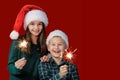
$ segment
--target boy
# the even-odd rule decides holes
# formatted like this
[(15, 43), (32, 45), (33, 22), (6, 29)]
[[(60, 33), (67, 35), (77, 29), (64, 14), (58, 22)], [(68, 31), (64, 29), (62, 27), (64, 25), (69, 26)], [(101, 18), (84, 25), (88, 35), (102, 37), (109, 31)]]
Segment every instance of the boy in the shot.
[(49, 62), (40, 62), (39, 66), (38, 67), (40, 80), (80, 80), (79, 77), (76, 66), (73, 64), (67, 61), (65, 61), (62, 57), (63, 52), (64, 54), (65, 49), (67, 49), (69, 45), (68, 40), (68, 38), (66, 34), (60, 30), (55, 30), (51, 32), (48, 36), (46, 42), (49, 53), (50, 51), (51, 57)]

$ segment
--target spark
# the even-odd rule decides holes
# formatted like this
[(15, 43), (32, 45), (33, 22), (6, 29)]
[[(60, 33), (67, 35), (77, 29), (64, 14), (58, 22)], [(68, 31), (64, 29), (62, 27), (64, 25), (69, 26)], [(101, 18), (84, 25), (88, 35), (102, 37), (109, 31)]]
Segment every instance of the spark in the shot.
[(65, 57), (67, 60), (71, 60), (73, 58), (73, 54), (78, 50), (76, 49), (73, 51), (69, 49), (70, 50), (67, 50), (65, 51), (66, 55), (65, 53)]
[(74, 56), (70, 53), (67, 53), (66, 56), (66, 57), (70, 59)]
[(19, 45), (20, 48), (27, 48), (27, 46), (28, 42), (25, 40), (24, 40), (20, 42)]

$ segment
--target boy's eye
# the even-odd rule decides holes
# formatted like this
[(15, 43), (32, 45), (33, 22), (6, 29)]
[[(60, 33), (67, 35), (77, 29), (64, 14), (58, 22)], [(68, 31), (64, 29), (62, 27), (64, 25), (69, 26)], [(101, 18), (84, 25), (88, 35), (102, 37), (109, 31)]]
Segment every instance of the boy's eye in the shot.
[(59, 46), (63, 44), (58, 44)]
[(53, 46), (55, 46), (55, 44), (50, 44)]

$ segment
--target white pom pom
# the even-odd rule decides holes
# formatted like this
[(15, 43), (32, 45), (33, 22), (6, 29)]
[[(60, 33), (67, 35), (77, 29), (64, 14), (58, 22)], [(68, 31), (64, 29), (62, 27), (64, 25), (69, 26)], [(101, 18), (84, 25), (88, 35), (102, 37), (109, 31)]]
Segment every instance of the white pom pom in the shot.
[(12, 40), (17, 39), (18, 39), (19, 33), (14, 30), (10, 33), (10, 37)]

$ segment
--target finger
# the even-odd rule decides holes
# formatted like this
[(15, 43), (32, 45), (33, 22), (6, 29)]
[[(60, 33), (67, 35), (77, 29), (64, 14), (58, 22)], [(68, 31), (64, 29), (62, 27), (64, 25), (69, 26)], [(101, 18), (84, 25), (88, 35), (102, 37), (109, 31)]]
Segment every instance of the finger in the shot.
[(46, 62), (47, 60), (46, 56), (43, 56), (42, 59), (43, 62)]
[(22, 63), (25, 65), (27, 62), (27, 60), (22, 60)]
[(45, 61), (49, 62), (49, 57), (47, 55), (46, 58), (47, 60)]
[(62, 66), (67, 68), (68, 66), (69, 65), (64, 64), (66, 65), (64, 65)]
[(61, 68), (65, 68), (69, 67), (65, 64), (66, 65), (62, 65)]
[(50, 59), (46, 56), (44, 56), (44, 61), (48, 62), (49, 60)]
[(49, 62), (49, 58), (48, 57), (47, 62)]
[(20, 59), (17, 60), (20, 61), (25, 60), (25, 57), (24, 57)]
[(17, 62), (15, 62), (15, 67), (18, 69), (20, 69), (21, 64)]
[(43, 62), (43, 57), (42, 58), (41, 56), (40, 61)]
[(25, 67), (26, 61), (22, 61), (19, 66), (20, 69), (23, 69), (24, 65)]
[(24, 57), (22, 58), (21, 59), (21, 60), (25, 60), (25, 57)]
[(23, 66), (20, 66), (19, 69), (22, 70), (23, 68)]
[(22, 61), (21, 62), (23, 66), (26, 64), (27, 60), (24, 60)]

